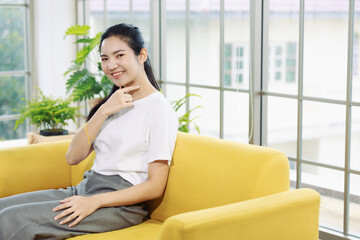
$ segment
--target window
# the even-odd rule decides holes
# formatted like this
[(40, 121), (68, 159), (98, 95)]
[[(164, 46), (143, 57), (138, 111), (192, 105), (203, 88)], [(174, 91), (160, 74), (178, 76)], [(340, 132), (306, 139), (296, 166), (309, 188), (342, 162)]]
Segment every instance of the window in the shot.
[(21, 125), (14, 131), (15, 122), (17, 118), (15, 108), (22, 103), (22, 99), (28, 97), (28, 89), (30, 78), (30, 73), (28, 63), (28, 37), (27, 33), (28, 27), (28, 22), (27, 18), (28, 14), (28, 8), (27, 1), (18, 1), (9, 3), (9, 1), (0, 1), (0, 49), (1, 53), (0, 64), (0, 141), (5, 140), (17, 139), (26, 137), (26, 125)]
[[(198, 94), (203, 97), (190, 99), (187, 109), (200, 105), (204, 107), (200, 112), (194, 114), (202, 134), (237, 141), (248, 142), (250, 120), (249, 80), (254, 81), (254, 77), (249, 77), (250, 54), (254, 48), (263, 54), (261, 61), (254, 63), (262, 73), (262, 82), (250, 83), (262, 87), (255, 93), (263, 102), (254, 108), (261, 114), (253, 116), (260, 124), (254, 128), (261, 129), (261, 136), (257, 140), (263, 145), (274, 147), (286, 153), (289, 158), (290, 168), (291, 188), (308, 187), (315, 189), (322, 195), (320, 219), (321, 232), (320, 237), (331, 234), (328, 230), (335, 231), (344, 239), (348, 236), (360, 237), (360, 227), (357, 213), (360, 209), (360, 167), (359, 163), (360, 151), (360, 99), (359, 52), (358, 41), (360, 21), (360, 1), (355, 1), (355, 7), (349, 6), (350, 1), (336, 0), (331, 1), (301, 0), (266, 0), (262, 2), (269, 7), (262, 9), (250, 9), (250, 0), (231, 0), (227, 1), (213, 0), (169, 0), (161, 1), (160, 17), (151, 11), (151, 1), (122, 1), (122, 5), (110, 0), (87, 1), (100, 3), (95, 7), (91, 7), (92, 24), (106, 26), (117, 21), (139, 22), (141, 28), (148, 28), (149, 32), (145, 33), (151, 41), (151, 35), (158, 34), (162, 36), (161, 47), (152, 50), (165, 57), (161, 63), (162, 73), (159, 78), (162, 87), (169, 100), (179, 99), (188, 93)], [(250, 21), (262, 12), (267, 17), (260, 32), (264, 33), (261, 47), (252, 45), (254, 39), (250, 39)], [(352, 67), (347, 60), (348, 52), (347, 42), (353, 35), (353, 44), (349, 47), (353, 52)], [(353, 33), (349, 33), (349, 9), (355, 11)], [(148, 23), (157, 22), (156, 18), (160, 23), (160, 31), (154, 33)], [(353, 70), (350, 78), (347, 73), (349, 69)], [(346, 89), (351, 85), (351, 95)], [(110, 5), (114, 7), (110, 12)]]
[[(292, 188), (303, 187), (313, 188), (320, 193), (322, 198), (320, 210), (320, 239), (327, 239), (329, 229), (343, 235), (340, 239), (347, 239), (346, 235), (360, 237), (358, 219), (355, 213), (360, 210), (360, 195), (358, 189), (360, 188), (358, 160), (360, 155), (357, 146), (359, 142), (359, 103), (355, 97), (359, 91), (359, 82), (357, 77), (358, 65), (358, 31), (356, 26), (353, 33), (349, 32), (349, 2), (337, 0), (333, 2), (312, 0), (302, 1), (291, 1), (269, 0), (269, 11), (266, 13), (270, 20), (265, 25), (269, 32), (268, 39), (264, 39), (264, 44), (269, 44), (267, 63), (269, 73), (263, 80), (263, 98), (267, 111), (261, 110), (267, 125), (263, 135), (263, 144), (282, 150), (288, 155), (290, 162), (290, 175)], [(352, 47), (353, 53), (352, 80), (347, 73), (350, 63), (346, 61), (348, 54), (348, 39), (354, 36)], [(359, 24), (358, 11), (360, 2), (356, 1), (355, 14), (354, 25)], [(352, 85), (353, 98), (349, 94), (347, 87)], [(303, 12), (300, 9), (300, 4), (304, 4)], [(347, 187), (352, 190), (346, 192)]]
[[(193, 93), (201, 95), (200, 99), (196, 98), (190, 99), (189, 108), (199, 105), (204, 107), (192, 116), (200, 116), (195, 120), (200, 127), (201, 134), (246, 142), (248, 138), (249, 111), (248, 113), (249, 95), (249, 47), (250, 43), (249, 36), (250, 31), (249, 16), (250, 0), (230, 1), (224, 1), (224, 8), (222, 9), (220, 0), (210, 1), (196, 0), (192, 1), (164, 0), (166, 14), (165, 27), (166, 42), (162, 49), (166, 55), (166, 61), (162, 62), (162, 68), (166, 69), (166, 73), (161, 80), (162, 88), (166, 89), (166, 95), (172, 100), (180, 97), (187, 93)], [(222, 73), (220, 67), (221, 53), (224, 59)], [(223, 15), (224, 28), (220, 29), (220, 19)]]

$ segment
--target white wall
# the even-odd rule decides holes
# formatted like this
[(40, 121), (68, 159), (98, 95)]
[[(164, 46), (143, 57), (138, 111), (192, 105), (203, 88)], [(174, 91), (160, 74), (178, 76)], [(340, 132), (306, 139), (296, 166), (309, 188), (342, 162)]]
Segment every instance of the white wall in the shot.
[(34, 33), (33, 31), (34, 47), (33, 51), (34, 57), (34, 62), (32, 63), (34, 67), (34, 78), (33, 76), (34, 85), (38, 87), (47, 95), (55, 97), (65, 96), (66, 92), (65, 85), (66, 78), (65, 80), (64, 74), (70, 66), (72, 61), (76, 55), (76, 49), (73, 43), (75, 38), (73, 37), (68, 37), (64, 39), (66, 29), (76, 23), (76, 17), (75, 0), (34, 0), (33, 8), (34, 24)]

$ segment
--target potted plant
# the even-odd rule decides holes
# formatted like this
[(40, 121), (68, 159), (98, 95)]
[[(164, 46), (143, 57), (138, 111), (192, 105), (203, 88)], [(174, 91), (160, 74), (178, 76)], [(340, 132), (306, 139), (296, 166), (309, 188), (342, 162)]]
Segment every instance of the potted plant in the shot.
[[(89, 31), (91, 27), (87, 25), (75, 25), (67, 29), (65, 36), (73, 35), (79, 38), (75, 43), (78, 47), (75, 60), (74, 60), (72, 65), (65, 74), (68, 78), (66, 82), (66, 89), (69, 94), (71, 91), (71, 97), (75, 102), (88, 101), (95, 98), (102, 98), (106, 97), (112, 88), (113, 85), (110, 80), (106, 77), (101, 68), (100, 60), (95, 48), (97, 48), (100, 42), (101, 32), (96, 34), (94, 38), (89, 38)], [(88, 64), (93, 64), (96, 70), (95, 73), (90, 71), (91, 67)], [(93, 58), (90, 57), (92, 52), (93, 54)]]
[(33, 99), (29, 100), (21, 99), (26, 102), (24, 105), (19, 105), (19, 108), (14, 110), (19, 113), (19, 117), (15, 124), (14, 130), (20, 125), (18, 124), (23, 124), (25, 120), (29, 120), (29, 123), (35, 125), (39, 131), (40, 134), (28, 133), (28, 142), (31, 143), (67, 138), (70, 137), (58, 137), (50, 139), (46, 139), (40, 136), (51, 136), (68, 135), (68, 131), (63, 128), (68, 125), (68, 120), (71, 120), (75, 122), (75, 117), (78, 116), (78, 107), (74, 107), (70, 106), (73, 101), (69, 98), (65, 99), (59, 98), (54, 99), (47, 97), (39, 89), (39, 100)]

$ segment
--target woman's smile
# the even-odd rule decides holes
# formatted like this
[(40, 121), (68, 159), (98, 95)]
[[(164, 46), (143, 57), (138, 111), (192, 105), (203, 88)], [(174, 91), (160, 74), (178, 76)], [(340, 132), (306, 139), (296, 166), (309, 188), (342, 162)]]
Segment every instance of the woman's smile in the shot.
[(115, 79), (119, 79), (125, 72), (126, 71), (118, 71), (116, 72), (112, 72), (111, 74)]

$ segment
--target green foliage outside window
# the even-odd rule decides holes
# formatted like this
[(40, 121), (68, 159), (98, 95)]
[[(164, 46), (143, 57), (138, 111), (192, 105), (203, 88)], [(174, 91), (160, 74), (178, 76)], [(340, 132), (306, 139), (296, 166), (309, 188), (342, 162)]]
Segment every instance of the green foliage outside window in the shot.
[[(21, 71), (25, 70), (25, 60), (24, 25), (24, 7), (2, 7), (0, 10), (0, 51), (1, 55), (0, 62), (0, 72), (17, 71)], [(26, 84), (25, 83), (25, 75), (20, 75), (18, 76), (6, 76), (0, 77), (0, 116), (9, 115), (14, 114), (14, 109), (20, 101), (20, 99), (25, 97)], [(0, 123), (0, 140), (4, 140), (24, 138), (26, 133), (26, 127), (23, 126), (12, 132), (15, 124), (15, 120), (2, 120)]]

